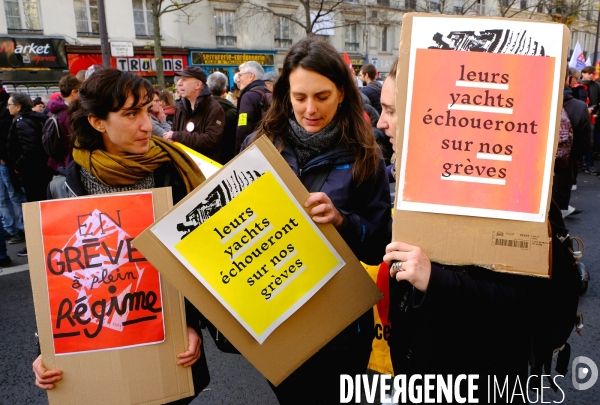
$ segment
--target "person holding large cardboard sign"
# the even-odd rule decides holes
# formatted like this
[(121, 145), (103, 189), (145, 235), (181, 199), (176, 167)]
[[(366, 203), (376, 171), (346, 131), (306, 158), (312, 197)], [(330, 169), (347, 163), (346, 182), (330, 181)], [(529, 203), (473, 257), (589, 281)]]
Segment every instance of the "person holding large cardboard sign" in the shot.
[[(266, 134), (279, 150), (284, 158), (312, 194), (303, 205), (311, 208), (309, 214), (314, 222), (333, 224), (359, 260), (371, 264), (379, 264), (384, 245), (389, 241), (390, 201), (389, 188), (383, 160), (380, 156), (369, 124), (362, 116), (361, 100), (354, 79), (343, 60), (331, 45), (307, 37), (292, 47), (286, 57), (281, 75), (274, 87), (272, 104), (258, 130), (244, 141), (245, 146)], [(361, 374), (366, 371), (374, 335), (372, 310), (369, 310), (308, 360), (277, 387), (272, 386), (281, 404), (300, 403), (339, 403), (339, 374)]]
[[(152, 128), (149, 108), (153, 94), (151, 83), (138, 76), (115, 69), (102, 69), (90, 77), (80, 88), (80, 98), (71, 105), (70, 115), (75, 141), (73, 160), (67, 169), (67, 176), (53, 183), (51, 198), (64, 198), (170, 186), (173, 190), (173, 200), (178, 201), (204, 181), (204, 177), (198, 168), (185, 152), (158, 137), (151, 136)], [(196, 395), (208, 385), (209, 377), (205, 357), (202, 351), (202, 341), (200, 329), (201, 314), (186, 300), (187, 329), (189, 345), (188, 351), (178, 354), (177, 364), (186, 367), (191, 367)], [(48, 370), (43, 366), (41, 354), (33, 363), (37, 387), (50, 390), (62, 378), (60, 370)], [(194, 398), (186, 398), (173, 403), (181, 404), (188, 403)], [(82, 314), (76, 309), (73, 318), (80, 319)]]

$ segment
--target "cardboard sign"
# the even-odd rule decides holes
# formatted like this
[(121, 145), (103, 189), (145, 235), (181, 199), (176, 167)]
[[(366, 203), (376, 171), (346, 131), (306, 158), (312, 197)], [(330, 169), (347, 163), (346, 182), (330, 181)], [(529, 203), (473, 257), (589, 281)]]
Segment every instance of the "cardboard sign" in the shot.
[[(393, 238), (421, 247), (433, 261), (448, 264), (474, 264), (494, 270), (548, 276), (549, 241), (547, 220), (560, 109), (566, 64), (565, 57), (570, 35), (564, 25), (512, 19), (451, 17), (411, 13), (404, 16), (397, 79), (398, 140), (397, 195)], [(532, 82), (523, 71), (536, 71), (536, 78)], [(429, 85), (435, 77), (435, 86)]]
[[(321, 288), (345, 264), (298, 202), (290, 198), (290, 194), (272, 172), (266, 172), (229, 203), (175, 245), (175, 249), (189, 264), (188, 268), (210, 289), (214, 290), (220, 300), (252, 335), (262, 344), (269, 334)], [(160, 240), (160, 230), (154, 226), (153, 230)], [(278, 210), (272, 210), (272, 202), (277, 201)], [(198, 245), (203, 245), (206, 249), (198, 250)], [(249, 152), (244, 158), (250, 158), (253, 153)], [(170, 221), (168, 216), (162, 221)]]
[[(307, 209), (302, 206), (310, 194), (268, 139), (263, 137), (231, 161), (178, 204), (165, 216), (134, 240), (134, 246), (199, 309), (268, 380), (277, 385), (348, 325), (373, 306), (383, 296), (332, 224), (320, 225), (307, 218)], [(246, 294), (244, 299), (235, 299), (235, 293)], [(205, 264), (213, 259), (214, 265)]]
[(44, 201), (40, 203), (42, 234), (54, 344), (54, 353), (58, 355), (97, 350), (115, 349), (132, 346), (162, 342), (165, 338), (159, 273), (137, 251), (132, 245), (133, 235), (137, 235), (154, 221), (152, 193), (141, 194), (108, 197), (102, 196), (78, 199)]
[(161, 189), (150, 192), (95, 196), (30, 203), (24, 204), (24, 212), (31, 278), (43, 363), (49, 369), (61, 369), (64, 377), (48, 395), (50, 404), (78, 404), (97, 403), (128, 404), (133, 403), (158, 404), (194, 395), (191, 370), (176, 365), (176, 355), (187, 350), (187, 338), (183, 298), (174, 288), (161, 278), (153, 267), (132, 245), (132, 239), (172, 205), (170, 189)]

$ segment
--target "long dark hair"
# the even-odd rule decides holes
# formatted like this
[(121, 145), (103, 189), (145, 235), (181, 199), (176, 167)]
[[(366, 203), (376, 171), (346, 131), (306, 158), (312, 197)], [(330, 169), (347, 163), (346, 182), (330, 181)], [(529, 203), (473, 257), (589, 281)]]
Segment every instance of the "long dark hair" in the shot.
[(91, 151), (104, 148), (102, 134), (89, 123), (88, 116), (93, 116), (103, 120), (107, 118), (109, 113), (119, 111), (125, 104), (129, 95), (133, 96), (133, 107), (140, 103), (147, 104), (153, 99), (153, 90), (150, 82), (134, 74), (114, 69), (104, 68), (96, 71), (83, 83), (79, 90), (79, 98), (69, 106), (69, 115), (73, 133), (72, 139), (78, 143), (78, 148)]
[(353, 152), (356, 158), (353, 170), (353, 179), (358, 183), (376, 176), (379, 156), (372, 129), (363, 115), (362, 101), (357, 88), (356, 81), (343, 59), (332, 46), (320, 40), (311, 38), (306, 38), (293, 45), (284, 61), (283, 69), (279, 78), (274, 84), (272, 101), (264, 119), (259, 126), (253, 141), (265, 134), (282, 150), (285, 146), (289, 125), (288, 121), (292, 108), (290, 97), (290, 86), (289, 77), (293, 70), (299, 67), (319, 74), (331, 80), (339, 90), (344, 92), (344, 98), (338, 110), (339, 122), (341, 129), (341, 138), (340, 142), (346, 144)]

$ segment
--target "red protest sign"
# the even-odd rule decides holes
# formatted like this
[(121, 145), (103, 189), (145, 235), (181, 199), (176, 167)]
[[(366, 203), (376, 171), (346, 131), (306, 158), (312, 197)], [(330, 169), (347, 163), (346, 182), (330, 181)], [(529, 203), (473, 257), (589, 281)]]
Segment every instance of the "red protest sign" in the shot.
[(163, 306), (159, 274), (154, 268), (132, 245), (131, 241), (154, 221), (152, 193), (112, 196), (101, 196), (40, 202), (43, 243), (55, 355), (121, 348), (162, 342), (165, 338), (162, 307)]

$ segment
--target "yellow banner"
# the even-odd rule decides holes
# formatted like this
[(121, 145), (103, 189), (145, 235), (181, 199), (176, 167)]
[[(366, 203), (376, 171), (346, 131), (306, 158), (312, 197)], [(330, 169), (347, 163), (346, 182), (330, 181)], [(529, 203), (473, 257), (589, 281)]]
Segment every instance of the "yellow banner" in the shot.
[[(379, 266), (370, 266), (363, 264), (366, 270), (371, 277), (377, 284), (380, 289), (384, 294), (385, 298), (373, 307), (375, 322), (375, 338), (372, 345), (372, 350), (368, 366), (368, 368), (383, 374), (389, 374), (394, 375), (393, 370), (388, 343), (388, 338), (391, 331), (391, 327), (387, 320), (387, 307), (389, 304), (389, 286), (387, 283), (389, 270), (388, 266), (383, 263)], [(384, 314), (380, 314), (379, 308), (386, 312)], [(381, 319), (383, 317), (386, 319)]]
[(270, 333), (313, 295), (343, 266), (344, 262), (298, 203), (282, 186), (271, 172), (266, 172), (239, 195), (176, 244), (175, 248), (206, 281), (231, 310), (236, 318), (257, 336), (260, 342)]

